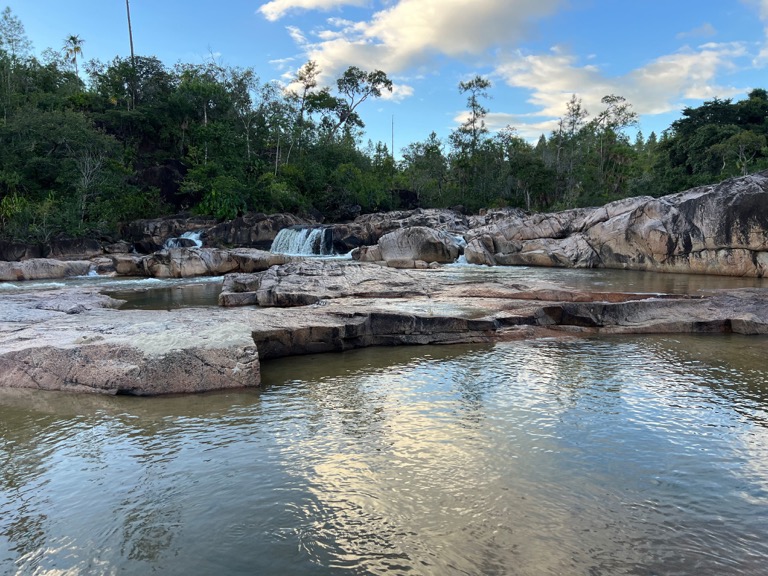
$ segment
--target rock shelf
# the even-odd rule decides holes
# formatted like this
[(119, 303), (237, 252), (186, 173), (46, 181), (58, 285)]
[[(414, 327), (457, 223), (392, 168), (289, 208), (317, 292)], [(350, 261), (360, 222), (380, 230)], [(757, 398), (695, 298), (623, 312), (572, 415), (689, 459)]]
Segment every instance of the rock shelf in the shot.
[(398, 270), (376, 264), (347, 261), (304, 261), (274, 266), (265, 271), (226, 277), (222, 300), (247, 306), (178, 309), (170, 311), (117, 310), (118, 302), (90, 289), (71, 288), (5, 295), (0, 302), (0, 386), (114, 394), (157, 395), (256, 386), (260, 385), (260, 360), (291, 355), (348, 350), (368, 346), (467, 343), (553, 336), (569, 337), (600, 334), (730, 332), (768, 335), (768, 290), (752, 289), (714, 291), (694, 296), (574, 291), (546, 283), (508, 284), (486, 280), (456, 282), (431, 270)]

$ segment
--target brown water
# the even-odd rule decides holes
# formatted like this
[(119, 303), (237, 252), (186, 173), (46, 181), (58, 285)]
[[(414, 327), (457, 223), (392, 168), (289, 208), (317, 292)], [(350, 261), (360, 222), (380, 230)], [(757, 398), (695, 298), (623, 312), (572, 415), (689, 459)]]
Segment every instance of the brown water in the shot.
[(313, 574), (704, 575), (765, 575), (768, 557), (768, 338), (702, 336), (572, 340), (541, 340), (478, 346), (371, 349), (264, 363), (264, 390), (168, 398), (95, 397), (25, 391), (0, 391), (0, 574)]

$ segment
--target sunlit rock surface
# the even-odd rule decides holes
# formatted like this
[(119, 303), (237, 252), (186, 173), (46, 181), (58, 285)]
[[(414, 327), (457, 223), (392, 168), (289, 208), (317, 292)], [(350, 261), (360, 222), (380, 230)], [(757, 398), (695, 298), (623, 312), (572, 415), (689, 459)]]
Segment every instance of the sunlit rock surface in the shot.
[(216, 309), (188, 309), (179, 314), (168, 311), (139, 311), (123, 312), (113, 309), (117, 302), (91, 291), (70, 290), (11, 295), (0, 301), (0, 387), (12, 387), (99, 393), (149, 395), (193, 392), (256, 385), (260, 384), (258, 354), (250, 335), (250, 324)]
[(285, 263), (261, 272), (227, 275), (220, 301), (227, 306), (165, 310), (116, 310), (114, 300), (83, 287), (9, 294), (0, 299), (0, 386), (53, 390), (146, 395), (202, 391), (259, 385), (260, 377), (259, 359), (383, 345), (443, 344), (608, 333), (651, 333), (734, 332), (746, 334), (768, 334), (768, 290), (756, 289), (716, 291), (695, 296), (578, 291), (544, 282), (506, 282), (477, 276), (461, 277), (430, 270), (401, 270), (370, 263), (347, 261), (315, 261)]
[(37, 258), (15, 262), (0, 261), (0, 281), (16, 281), (46, 279), (57, 279), (88, 274), (91, 267), (91, 262), (82, 260), (72, 261), (63, 261), (45, 258)]
[(474, 218), (465, 253), (468, 262), (492, 265), (517, 265), (618, 268), (667, 272), (682, 272), (761, 277), (768, 271), (768, 171), (659, 198), (641, 197), (621, 200), (599, 208), (580, 209), (548, 214), (527, 215), (514, 211)]

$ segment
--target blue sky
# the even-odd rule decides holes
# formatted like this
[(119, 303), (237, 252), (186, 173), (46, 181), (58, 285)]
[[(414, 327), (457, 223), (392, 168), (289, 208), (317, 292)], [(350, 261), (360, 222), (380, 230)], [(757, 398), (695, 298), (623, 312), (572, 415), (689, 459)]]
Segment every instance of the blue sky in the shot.
[[(320, 64), (327, 85), (350, 65), (385, 71), (396, 84), (389, 98), (365, 103), (360, 110), (369, 138), (390, 144), (394, 118), (395, 151), (412, 142), (425, 139), (432, 130), (444, 139), (462, 119), (465, 97), (458, 92), (458, 83), (480, 73), (492, 81), (488, 127), (514, 126), (522, 137), (533, 140), (551, 132), (572, 94), (579, 96), (592, 116), (601, 110), (600, 98), (608, 94), (623, 95), (640, 115), (640, 126), (645, 134), (667, 128), (685, 106), (696, 106), (713, 97), (741, 99), (754, 87), (768, 88), (768, 0), (271, 0), (223, 0), (217, 3), (192, 0), (130, 0), (136, 54), (157, 56), (169, 67), (177, 62), (201, 63), (212, 56), (225, 65), (255, 68), (262, 81), (286, 81), (310, 57)], [(125, 0), (0, 0), (0, 7), (8, 6), (22, 22), (37, 54), (47, 47), (60, 48), (66, 35), (77, 34), (84, 39), (84, 57), (105, 60), (129, 54)]]

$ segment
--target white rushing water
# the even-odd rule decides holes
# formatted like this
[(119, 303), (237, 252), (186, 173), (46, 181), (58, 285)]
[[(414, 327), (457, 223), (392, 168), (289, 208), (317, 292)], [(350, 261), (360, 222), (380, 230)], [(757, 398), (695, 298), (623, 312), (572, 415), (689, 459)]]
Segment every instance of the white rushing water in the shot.
[(164, 244), (164, 248), (169, 249), (174, 248), (185, 247), (185, 243), (180, 242), (180, 239), (190, 240), (195, 243), (195, 247), (202, 247), (203, 243), (201, 237), (204, 231), (202, 229), (197, 231), (189, 231), (182, 234), (181, 236), (167, 239)]
[(272, 244), (270, 251), (274, 253), (278, 253), (292, 255), (305, 255), (328, 256), (335, 255), (331, 235), (331, 229), (326, 228), (289, 227), (279, 231)]

